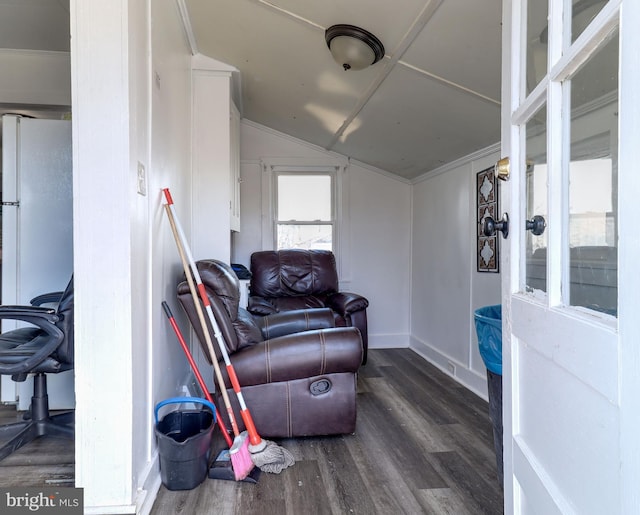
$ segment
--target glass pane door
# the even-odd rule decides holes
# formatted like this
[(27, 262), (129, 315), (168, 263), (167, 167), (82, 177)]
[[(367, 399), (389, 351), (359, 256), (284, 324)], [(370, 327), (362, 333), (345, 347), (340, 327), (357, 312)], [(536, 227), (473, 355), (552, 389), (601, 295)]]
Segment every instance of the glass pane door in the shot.
[[(526, 220), (532, 220), (536, 217), (541, 217), (544, 221), (548, 220), (548, 199), (547, 186), (548, 182), (547, 163), (547, 127), (546, 104), (532, 117), (525, 125), (526, 137), (525, 147), (526, 151), (526, 161), (523, 167), (525, 171), (526, 205)], [(547, 234), (545, 229), (542, 233), (535, 235), (533, 231), (527, 231), (525, 236), (526, 284), (526, 292), (535, 293), (547, 292)]]
[(580, 306), (615, 315), (617, 314), (618, 200), (617, 179), (618, 115), (618, 32), (580, 68), (567, 85), (571, 90), (571, 133), (569, 179), (569, 243), (570, 279), (568, 289), (570, 296), (564, 302), (574, 306)]

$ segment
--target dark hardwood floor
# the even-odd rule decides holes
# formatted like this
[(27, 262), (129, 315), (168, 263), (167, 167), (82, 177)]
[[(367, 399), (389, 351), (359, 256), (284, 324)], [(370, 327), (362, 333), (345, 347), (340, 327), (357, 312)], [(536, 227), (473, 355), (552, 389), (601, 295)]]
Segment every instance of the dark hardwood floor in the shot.
[[(343, 436), (279, 440), (279, 444), (291, 451), (297, 460), (294, 466), (277, 475), (262, 473), (257, 485), (207, 479), (197, 488), (187, 491), (170, 491), (162, 486), (152, 510), (152, 515), (241, 514), (279, 515), (360, 513), (365, 514), (502, 514), (502, 492), (497, 479), (491, 427), (486, 403), (408, 349), (371, 350), (368, 364), (360, 370), (358, 381), (358, 418), (356, 434)], [(74, 486), (74, 442), (56, 438), (43, 438), (31, 443), (0, 463), (0, 486)], [(0, 424), (19, 418), (13, 407), (0, 406)]]
[[(0, 462), (0, 487), (7, 487), (18, 486), (25, 487), (74, 487), (75, 470), (74, 443), (72, 439), (44, 437), (29, 443)], [(0, 405), (0, 425), (21, 421), (24, 413), (16, 411), (14, 406)], [(0, 444), (5, 442), (1, 439)]]
[(297, 460), (295, 465), (279, 474), (262, 473), (257, 484), (207, 479), (197, 488), (187, 491), (171, 491), (161, 487), (152, 511), (152, 515), (177, 514), (246, 514), (277, 515), (362, 513), (367, 514), (499, 514), (503, 512), (503, 495), (497, 478), (491, 426), (486, 403), (408, 349), (371, 350), (368, 364), (360, 370), (358, 381), (358, 418), (356, 434), (343, 436), (278, 440), (279, 444), (291, 451)]

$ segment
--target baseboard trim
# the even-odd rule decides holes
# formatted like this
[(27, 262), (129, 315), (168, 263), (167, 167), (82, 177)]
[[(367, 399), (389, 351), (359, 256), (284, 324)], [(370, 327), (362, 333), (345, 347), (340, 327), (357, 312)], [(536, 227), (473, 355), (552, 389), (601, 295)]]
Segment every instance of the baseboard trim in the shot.
[(161, 478), (159, 468), (159, 456), (157, 450), (153, 453), (153, 457), (147, 469), (147, 474), (142, 489), (138, 491), (138, 495), (136, 497), (136, 515), (149, 515), (151, 512), (161, 485)]
[[(409, 348), (458, 382), (459, 383), (486, 401), (488, 400), (488, 396), (486, 380), (486, 375), (481, 375), (448, 356), (424, 342), (414, 337), (410, 337), (410, 341)], [(453, 373), (450, 369), (452, 363), (456, 369)]]
[(401, 348), (409, 348), (409, 334), (368, 334), (368, 345), (369, 349), (378, 349)]

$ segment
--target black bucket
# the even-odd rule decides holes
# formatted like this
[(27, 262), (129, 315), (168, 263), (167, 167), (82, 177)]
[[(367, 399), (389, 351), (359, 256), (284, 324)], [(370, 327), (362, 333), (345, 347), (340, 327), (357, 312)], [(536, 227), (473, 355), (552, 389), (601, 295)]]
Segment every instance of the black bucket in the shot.
[[(195, 488), (207, 477), (213, 429), (215, 424), (215, 406), (205, 399), (189, 397), (179, 397), (165, 400), (157, 404), (155, 410), (155, 430), (159, 452), (161, 479), (164, 486), (170, 490), (186, 490)], [(203, 410), (177, 410), (169, 413), (158, 422), (158, 411), (166, 404), (196, 403), (208, 406), (211, 411)]]

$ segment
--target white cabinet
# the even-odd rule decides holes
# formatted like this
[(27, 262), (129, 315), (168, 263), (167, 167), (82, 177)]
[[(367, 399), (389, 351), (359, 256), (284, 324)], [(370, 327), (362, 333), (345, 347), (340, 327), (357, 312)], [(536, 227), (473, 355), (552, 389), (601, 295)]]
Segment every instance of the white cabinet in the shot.
[(239, 151), (240, 115), (232, 100), (233, 73), (238, 74), (237, 69), (198, 54), (192, 58), (192, 181), (191, 185), (192, 199), (191, 213), (192, 235), (191, 240), (194, 259), (218, 259), (228, 263), (231, 255), (231, 232), (240, 230), (240, 180)]

